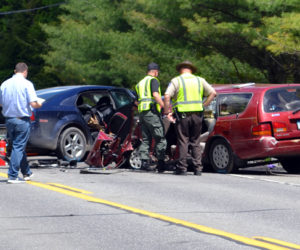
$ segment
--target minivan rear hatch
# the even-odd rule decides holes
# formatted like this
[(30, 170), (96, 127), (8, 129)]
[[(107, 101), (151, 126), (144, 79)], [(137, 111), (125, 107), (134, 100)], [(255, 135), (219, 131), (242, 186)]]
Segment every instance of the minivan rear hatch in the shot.
[(260, 115), (260, 122), (269, 123), (271, 127), (272, 134), (277, 140), (281, 140), (292, 139), (300, 138), (300, 85), (298, 86), (292, 86), (273, 88), (266, 91), (263, 98), (263, 108), (264, 112)]

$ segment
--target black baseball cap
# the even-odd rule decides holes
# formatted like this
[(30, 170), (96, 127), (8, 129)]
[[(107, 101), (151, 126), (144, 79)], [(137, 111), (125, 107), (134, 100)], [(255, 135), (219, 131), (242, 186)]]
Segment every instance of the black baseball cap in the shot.
[(148, 71), (153, 70), (159, 70), (159, 65), (153, 62), (152, 62), (149, 64), (148, 65), (147, 69), (148, 67)]

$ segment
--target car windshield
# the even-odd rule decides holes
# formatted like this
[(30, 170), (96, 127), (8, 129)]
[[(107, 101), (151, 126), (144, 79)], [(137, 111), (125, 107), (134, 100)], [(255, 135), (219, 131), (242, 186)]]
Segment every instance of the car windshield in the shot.
[(265, 112), (272, 112), (289, 111), (293, 111), (299, 109), (300, 105), (300, 87), (288, 87), (284, 88), (279, 88), (268, 90), (265, 94), (263, 103)]
[(115, 91), (111, 91), (111, 93), (115, 101), (117, 109), (127, 105), (131, 104), (133, 102), (133, 98), (127, 93), (123, 91), (119, 90), (113, 90)]

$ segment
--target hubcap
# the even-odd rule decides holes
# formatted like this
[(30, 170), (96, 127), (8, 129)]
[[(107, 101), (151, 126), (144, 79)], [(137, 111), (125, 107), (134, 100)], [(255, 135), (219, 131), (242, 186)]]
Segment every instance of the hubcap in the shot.
[(129, 160), (129, 162), (132, 168), (135, 169), (140, 169), (142, 165), (142, 163), (139, 153), (138, 154), (137, 150), (134, 150), (131, 154)]
[(220, 144), (215, 147), (214, 146), (212, 157), (213, 155), (213, 161), (216, 166), (220, 169), (224, 169), (228, 166), (229, 162), (229, 154), (228, 150), (225, 145)]
[(72, 159), (79, 158), (82, 156), (84, 149), (84, 140), (81, 135), (80, 135), (75, 132), (71, 133), (70, 133), (65, 137), (64, 144), (64, 149), (66, 156)]

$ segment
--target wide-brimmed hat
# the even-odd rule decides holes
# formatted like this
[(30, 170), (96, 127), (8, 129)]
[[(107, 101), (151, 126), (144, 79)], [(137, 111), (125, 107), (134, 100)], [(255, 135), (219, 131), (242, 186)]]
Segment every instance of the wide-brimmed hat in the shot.
[(184, 61), (180, 63), (176, 66), (176, 69), (179, 73), (181, 69), (184, 68), (188, 68), (192, 70), (192, 74), (193, 73), (197, 71), (196, 65), (195, 67), (191, 62), (186, 60), (187, 61)]

